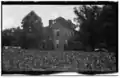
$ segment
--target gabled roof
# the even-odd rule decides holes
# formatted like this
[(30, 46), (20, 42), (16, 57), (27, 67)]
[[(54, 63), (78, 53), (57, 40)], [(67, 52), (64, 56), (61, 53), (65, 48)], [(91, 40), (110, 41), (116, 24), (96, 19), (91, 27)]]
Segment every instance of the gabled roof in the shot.
[[(74, 24), (70, 21), (70, 22), (62, 17), (59, 17), (57, 18), (53, 21), (57, 21), (55, 22), (61, 24), (61, 26), (62, 26), (69, 29), (73, 30), (75, 29), (72, 27), (76, 25)], [(71, 26), (72, 24), (73, 26)]]
[(34, 16), (38, 19), (41, 20), (41, 19), (33, 10), (30, 12), (24, 17), (22, 21), (25, 21), (27, 17), (29, 19), (30, 16)]

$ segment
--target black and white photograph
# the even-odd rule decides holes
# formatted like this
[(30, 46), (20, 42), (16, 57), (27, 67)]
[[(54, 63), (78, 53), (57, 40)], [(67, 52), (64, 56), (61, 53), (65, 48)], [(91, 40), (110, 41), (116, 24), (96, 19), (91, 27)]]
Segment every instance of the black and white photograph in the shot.
[(11, 76), (15, 74), (20, 75), (33, 76), (51, 75), (63, 73), (75, 73), (78, 75), (88, 75), (93, 76), (103, 74), (103, 75), (108, 74), (118, 73), (118, 2), (110, 1), (98, 1), (94, 2), (94, 1), (89, 2), (81, 1), (61, 1), (56, 2), (51, 1), (45, 2), (40, 1), (36, 2), (32, 1), (1, 1), (1, 75), (11, 75)]

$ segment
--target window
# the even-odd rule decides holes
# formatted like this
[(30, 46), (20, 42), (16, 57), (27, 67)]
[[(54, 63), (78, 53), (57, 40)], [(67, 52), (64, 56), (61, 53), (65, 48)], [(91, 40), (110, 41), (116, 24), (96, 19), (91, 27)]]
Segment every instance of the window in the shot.
[(58, 45), (57, 43), (57, 47), (58, 49)]
[(59, 40), (56, 40), (56, 44), (59, 44)]
[(60, 35), (59, 31), (61, 30), (57, 29), (56, 30), (56, 35), (59, 36), (60, 36)]
[(30, 32), (33, 30), (29, 29), (29, 33)]
[(56, 40), (56, 46), (58, 49), (59, 44), (59, 40)]
[(65, 40), (65, 43), (68, 44), (68, 42), (69, 41)]
[(59, 31), (57, 31), (57, 36), (59, 36)]
[(53, 23), (54, 24), (57, 22), (54, 20)]

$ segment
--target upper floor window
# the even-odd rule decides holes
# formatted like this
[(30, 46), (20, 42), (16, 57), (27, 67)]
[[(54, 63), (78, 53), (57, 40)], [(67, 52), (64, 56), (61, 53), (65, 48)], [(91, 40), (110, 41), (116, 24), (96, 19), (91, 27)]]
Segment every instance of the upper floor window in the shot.
[(57, 36), (59, 36), (59, 31), (57, 31)]
[(57, 21), (53, 20), (53, 24), (57, 23), (55, 22)]
[(59, 36), (60, 36), (60, 30), (58, 29), (54, 30), (56, 31), (56, 35)]

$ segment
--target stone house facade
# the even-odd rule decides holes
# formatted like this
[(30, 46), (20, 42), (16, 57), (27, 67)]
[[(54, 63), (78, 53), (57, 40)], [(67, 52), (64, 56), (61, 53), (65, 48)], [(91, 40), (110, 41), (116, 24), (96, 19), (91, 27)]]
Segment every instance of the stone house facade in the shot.
[(69, 25), (68, 27), (69, 23), (68, 25), (69, 22), (64, 19), (65, 18), (60, 17), (54, 20), (50, 20), (50, 28), (52, 29), (53, 39), (52, 37), (54, 48), (55, 50), (60, 51), (64, 50), (65, 45), (69, 44), (68, 43), (68, 40), (74, 35), (74, 31), (72, 27), (71, 29)]

